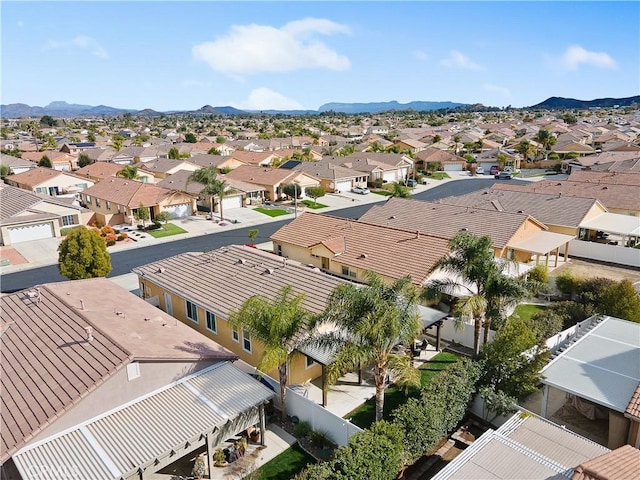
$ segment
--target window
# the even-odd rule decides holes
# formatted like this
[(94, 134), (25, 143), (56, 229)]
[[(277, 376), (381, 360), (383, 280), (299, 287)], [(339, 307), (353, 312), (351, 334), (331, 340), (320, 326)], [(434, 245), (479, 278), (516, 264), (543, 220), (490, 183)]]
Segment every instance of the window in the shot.
[(188, 318), (198, 324), (197, 307), (194, 303), (187, 300), (186, 303), (186, 308), (187, 318)]
[(107, 210), (111, 210), (111, 206), (109, 201), (106, 201), (106, 208)]
[(95, 202), (96, 207), (100, 207), (100, 199), (97, 198), (96, 197)]
[(282, 256), (282, 246), (278, 244), (274, 247), (276, 247), (276, 255), (281, 256)]
[(217, 333), (217, 327), (216, 318), (215, 314), (212, 313), (208, 311), (206, 311), (206, 329), (214, 333)]
[(115, 207), (117, 207), (117, 213), (121, 213), (121, 206), (119, 204)]
[(243, 349), (251, 354), (252, 348), (251, 336), (243, 330), (242, 332), (243, 340)]
[(37, 192), (35, 193), (46, 194), (47, 194), (48, 190), (46, 187), (37, 187), (35, 191)]
[(61, 218), (63, 227), (64, 226), (75, 225), (76, 223), (76, 216), (74, 215), (66, 215), (62, 217)]
[(307, 369), (312, 367), (312, 366), (316, 365), (316, 361), (311, 358), (312, 357), (306, 356), (306, 367)]
[(349, 277), (356, 278), (357, 276), (357, 272), (355, 271), (351, 271), (348, 266), (342, 266), (342, 274)]
[(235, 342), (239, 342), (239, 334), (238, 330), (234, 327), (233, 326), (231, 330), (232, 334), (232, 338)]
[(85, 200), (87, 204), (91, 204), (92, 203), (91, 201), (91, 197), (89, 195), (85, 195)]

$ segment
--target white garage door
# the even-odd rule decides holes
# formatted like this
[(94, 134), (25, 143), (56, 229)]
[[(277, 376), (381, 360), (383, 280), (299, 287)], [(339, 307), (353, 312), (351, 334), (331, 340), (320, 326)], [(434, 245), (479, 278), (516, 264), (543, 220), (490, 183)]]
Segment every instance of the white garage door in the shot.
[(237, 208), (241, 208), (242, 206), (242, 196), (238, 195), (233, 195), (235, 196), (228, 196), (223, 198), (222, 203), (223, 210), (227, 210)]
[(191, 203), (182, 204), (163, 207), (163, 211), (169, 211), (173, 216), (173, 218), (180, 218), (192, 215)]
[(10, 239), (11, 243), (18, 243), (27, 241), (44, 239), (53, 237), (53, 231), (51, 223), (41, 223), (32, 225), (10, 228), (9, 231)]
[(351, 180), (347, 180), (349, 181), (340, 181), (336, 182), (336, 186), (335, 188), (336, 192), (346, 192), (350, 191), (352, 187), (352, 183)]
[(383, 175), (383, 181), (388, 182), (395, 182), (396, 180), (396, 173), (395, 171), (391, 171), (389, 172), (384, 172)]
[(461, 163), (447, 163), (449, 164), (444, 164), (444, 171), (461, 171), (463, 170), (462, 165)]

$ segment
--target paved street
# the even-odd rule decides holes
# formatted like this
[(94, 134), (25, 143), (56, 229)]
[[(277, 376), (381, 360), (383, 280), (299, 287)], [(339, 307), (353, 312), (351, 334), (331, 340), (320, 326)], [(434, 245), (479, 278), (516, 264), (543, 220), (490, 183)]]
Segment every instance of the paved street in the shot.
[[(270, 236), (278, 229), (293, 219), (293, 214), (273, 219), (250, 209), (243, 208), (227, 212), (224, 217), (232, 219), (243, 215), (242, 219), (237, 218), (240, 223), (220, 226), (203, 218), (182, 220), (179, 224), (191, 233), (160, 239), (144, 240), (145, 246), (134, 244), (125, 245), (118, 250), (110, 247), (112, 268), (109, 278), (129, 274), (132, 268), (171, 256), (190, 251), (206, 251), (232, 244), (248, 244), (248, 231), (253, 228), (260, 230), (256, 243), (267, 242)], [(37, 255), (37, 261), (27, 265), (2, 267), (0, 282), (0, 292), (11, 292), (27, 288), (39, 284), (67, 280), (58, 273), (56, 247), (60, 239), (50, 239), (48, 251), (39, 244), (29, 245), (36, 242), (27, 242), (19, 246), (24, 255)], [(467, 178), (447, 180), (437, 184), (435, 180), (429, 185), (416, 187), (414, 198), (421, 200), (434, 200), (453, 195), (459, 195), (490, 187), (496, 181), (492, 178)], [(329, 208), (316, 211), (347, 218), (358, 218), (375, 203), (382, 202), (387, 198), (374, 194), (364, 196), (348, 193), (337, 195), (328, 195), (319, 199), (319, 203), (326, 204)], [(513, 179), (513, 183), (524, 183)]]

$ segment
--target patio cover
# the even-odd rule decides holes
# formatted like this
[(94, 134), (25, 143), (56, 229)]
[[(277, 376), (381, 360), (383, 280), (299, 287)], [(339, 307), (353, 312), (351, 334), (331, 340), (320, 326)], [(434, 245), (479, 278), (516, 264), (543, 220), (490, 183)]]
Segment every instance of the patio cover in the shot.
[(439, 310), (419, 305), (418, 304), (418, 310), (420, 317), (420, 322), (424, 330), (432, 326), (450, 314)]
[(541, 231), (526, 239), (511, 245), (512, 249), (538, 254), (546, 254), (555, 250), (565, 245), (576, 237), (573, 236), (546, 231)]
[(636, 236), (640, 235), (640, 218), (635, 216), (610, 213), (604, 213), (592, 219), (582, 223), (579, 226), (580, 228), (606, 232), (624, 236)]
[(542, 383), (548, 385), (619, 412), (624, 412), (640, 380), (640, 324), (612, 317), (603, 317), (602, 322), (589, 331), (585, 335), (550, 362), (542, 371), (543, 377)]
[(226, 362), (210, 367), (132, 402), (44, 440), (25, 447), (15, 454), (12, 458), (23, 479), (56, 480), (63, 477), (98, 480), (126, 479), (131, 477), (142, 478), (138, 472), (147, 469), (149, 474), (203, 444), (204, 435), (212, 433), (219, 443), (238, 431), (256, 423), (258, 415), (257, 408), (273, 397), (275, 393), (230, 363)]

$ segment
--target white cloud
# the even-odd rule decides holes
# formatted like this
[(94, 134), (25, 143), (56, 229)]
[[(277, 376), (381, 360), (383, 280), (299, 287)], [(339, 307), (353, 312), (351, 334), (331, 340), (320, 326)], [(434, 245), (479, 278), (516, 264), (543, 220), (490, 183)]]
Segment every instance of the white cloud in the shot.
[(49, 40), (45, 45), (44, 50), (52, 50), (66, 48), (77, 48), (88, 51), (93, 55), (99, 58), (107, 59), (109, 57), (106, 49), (99, 44), (94, 38), (84, 35), (79, 35), (68, 41), (63, 41)]
[(304, 107), (298, 102), (270, 89), (263, 87), (251, 91), (248, 98), (240, 104), (238, 108), (249, 110), (293, 110), (304, 109)]
[(496, 93), (508, 98), (511, 97), (511, 91), (507, 88), (502, 86), (486, 83), (483, 86), (484, 90), (489, 92)]
[(569, 70), (576, 70), (582, 64), (594, 66), (599, 68), (616, 69), (617, 65), (616, 61), (605, 52), (595, 52), (589, 51), (578, 45), (569, 46), (560, 60), (562, 65)]
[(251, 74), (262, 72), (288, 72), (302, 69), (323, 68), (340, 71), (350, 68), (350, 60), (314, 38), (316, 34), (329, 35), (336, 33), (349, 33), (349, 27), (324, 19), (307, 18), (288, 23), (281, 28), (254, 24), (232, 26), (228, 33), (211, 42), (206, 42), (193, 46), (192, 53), (195, 60), (205, 62), (214, 70), (233, 75)]
[(469, 58), (462, 53), (456, 50), (449, 51), (449, 57), (441, 60), (440, 64), (448, 68), (455, 68), (471, 70), (484, 70), (484, 67), (474, 62)]
[(429, 58), (428, 54), (421, 50), (417, 50), (414, 52), (415, 58), (421, 61), (425, 61)]

